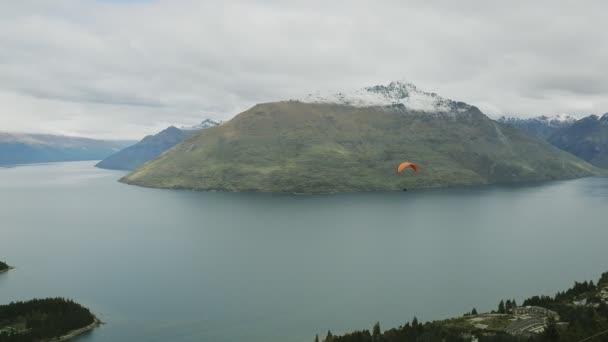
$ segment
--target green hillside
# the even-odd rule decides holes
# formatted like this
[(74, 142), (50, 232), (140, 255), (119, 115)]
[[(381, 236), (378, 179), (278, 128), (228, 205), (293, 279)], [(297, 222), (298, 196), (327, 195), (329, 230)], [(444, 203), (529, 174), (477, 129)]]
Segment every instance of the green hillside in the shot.
[[(404, 106), (378, 107), (356, 107), (345, 105), (289, 101), (256, 105), (220, 127), (214, 127), (190, 136), (184, 141), (121, 180), (126, 183), (149, 187), (231, 191), (251, 191), (307, 193), (394, 190), (454, 185), (463, 185), (573, 178), (591, 175), (595, 171), (591, 165), (546, 143), (532, 137), (515, 128), (501, 125), (488, 118), (475, 107), (464, 105), (447, 113), (431, 113), (406, 110)], [(395, 174), (397, 165), (404, 160), (416, 162), (420, 167), (420, 173)]]

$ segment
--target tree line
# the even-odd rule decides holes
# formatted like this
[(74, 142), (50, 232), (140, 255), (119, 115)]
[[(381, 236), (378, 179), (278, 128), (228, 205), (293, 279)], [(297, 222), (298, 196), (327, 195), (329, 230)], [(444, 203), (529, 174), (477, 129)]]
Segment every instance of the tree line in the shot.
[[(314, 342), (428, 342), (434, 341), (449, 342), (467, 342), (471, 340), (471, 336), (475, 335), (480, 342), (569, 342), (578, 341), (608, 330), (608, 304), (600, 300), (594, 302), (594, 295), (598, 287), (594, 283), (585, 281), (581, 283), (575, 281), (574, 286), (553, 296), (542, 295), (528, 298), (523, 301), (523, 306), (538, 306), (550, 309), (558, 313), (561, 321), (567, 322), (567, 325), (559, 325), (550, 318), (544, 332), (530, 337), (515, 336), (500, 332), (489, 334), (481, 330), (468, 330), (461, 327), (447, 326), (440, 321), (421, 323), (415, 318), (411, 321), (397, 328), (393, 328), (382, 332), (378, 322), (373, 326), (372, 331), (366, 330), (355, 331), (344, 335), (333, 335), (330, 330), (322, 340), (316, 335)], [(501, 300), (495, 313), (507, 313), (517, 306), (517, 301), (513, 300)], [(573, 305), (572, 301), (581, 297), (586, 297), (593, 305), (579, 306)], [(593, 342), (608, 342), (608, 333), (593, 338)], [(602, 274), (598, 284), (608, 285), (608, 272)], [(477, 315), (477, 309), (471, 312), (465, 315)]]
[(6, 330), (0, 333), (0, 342), (26, 342), (45, 341), (57, 338), (70, 332), (87, 326), (95, 322), (95, 316), (86, 308), (68, 299), (60, 298), (49, 298), (45, 299), (35, 299), (23, 302), (21, 301), (15, 302), (5, 305), (0, 305), (0, 330), (5, 327), (15, 324), (25, 324), (25, 329), (15, 332)]

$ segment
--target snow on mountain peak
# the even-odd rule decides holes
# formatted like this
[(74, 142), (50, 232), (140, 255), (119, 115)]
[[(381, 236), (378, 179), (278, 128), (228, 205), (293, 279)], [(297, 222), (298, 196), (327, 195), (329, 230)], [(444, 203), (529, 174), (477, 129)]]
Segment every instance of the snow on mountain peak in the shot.
[(568, 114), (564, 113), (561, 113), (549, 118), (552, 122), (553, 120), (566, 123), (571, 122), (577, 121), (577, 118)]
[(341, 92), (333, 94), (325, 95), (318, 93), (310, 94), (303, 98), (295, 101), (307, 103), (331, 103), (347, 105), (358, 107), (390, 106), (397, 105), (401, 105), (410, 110), (435, 113), (440, 112), (451, 112), (455, 111), (462, 112), (468, 110), (471, 106), (444, 98), (434, 93), (431, 93), (420, 90), (412, 83), (404, 81), (395, 81), (385, 85), (378, 85), (347, 92)]
[(200, 124), (192, 126), (183, 126), (179, 128), (182, 130), (199, 130), (217, 126), (223, 124), (223, 120), (216, 120), (208, 118), (204, 120), (200, 123)]
[(573, 123), (578, 120), (577, 118), (565, 113), (561, 113), (553, 116), (545, 116), (545, 115), (534, 118), (532, 119), (536, 119), (550, 125), (558, 125), (569, 124)]
[(553, 127), (561, 127), (572, 124), (578, 120), (577, 118), (571, 115), (562, 113), (556, 115), (550, 116), (544, 115), (530, 118), (526, 119), (514, 117), (507, 117), (503, 116), (497, 120), (500, 122), (510, 123), (523, 122), (536, 122), (546, 126)]

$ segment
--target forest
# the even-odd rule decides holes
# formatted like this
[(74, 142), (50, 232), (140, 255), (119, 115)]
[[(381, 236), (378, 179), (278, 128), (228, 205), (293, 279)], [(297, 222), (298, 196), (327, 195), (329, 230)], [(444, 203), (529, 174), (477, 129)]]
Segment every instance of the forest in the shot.
[[(476, 337), (479, 342), (559, 342), (598, 341), (608, 342), (608, 305), (605, 298), (600, 297), (600, 289), (606, 290), (608, 286), (608, 271), (601, 276), (596, 286), (593, 282), (575, 282), (573, 287), (552, 296), (544, 295), (531, 297), (523, 301), (523, 306), (538, 306), (555, 311), (559, 316), (562, 325), (550, 318), (543, 332), (530, 336), (516, 336), (501, 332), (490, 332), (479, 330), (473, 330), (446, 324), (447, 320), (421, 323), (416, 318), (399, 327), (390, 329), (382, 332), (379, 323), (374, 324), (371, 332), (367, 330), (356, 331), (342, 335), (333, 335), (330, 330), (322, 340), (317, 335), (313, 341), (336, 342), (409, 342), (420, 341), (467, 342)], [(502, 300), (492, 312), (498, 314), (503, 313), (517, 306), (515, 300)], [(586, 300), (585, 304), (579, 305), (572, 303), (576, 300)], [(472, 313), (466, 313), (465, 316), (477, 315), (477, 310), (473, 309)]]
[(20, 342), (49, 341), (67, 334), (72, 331), (86, 327), (96, 322), (95, 316), (86, 308), (68, 299), (60, 298), (48, 298), (46, 299), (35, 299), (23, 302), (15, 302), (5, 305), (0, 305), (0, 342)]

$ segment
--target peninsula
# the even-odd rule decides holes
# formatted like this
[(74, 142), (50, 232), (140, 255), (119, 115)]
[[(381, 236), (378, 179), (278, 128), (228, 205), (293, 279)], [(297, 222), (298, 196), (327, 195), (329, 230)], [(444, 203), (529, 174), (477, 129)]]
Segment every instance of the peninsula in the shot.
[(0, 261), (0, 273), (5, 272), (11, 269), (12, 267), (5, 263), (6, 262)]
[(36, 342), (65, 341), (97, 327), (101, 323), (88, 309), (70, 300), (62, 298), (47, 298), (45, 299), (35, 299), (23, 302), (15, 302), (0, 306), (0, 342)]

